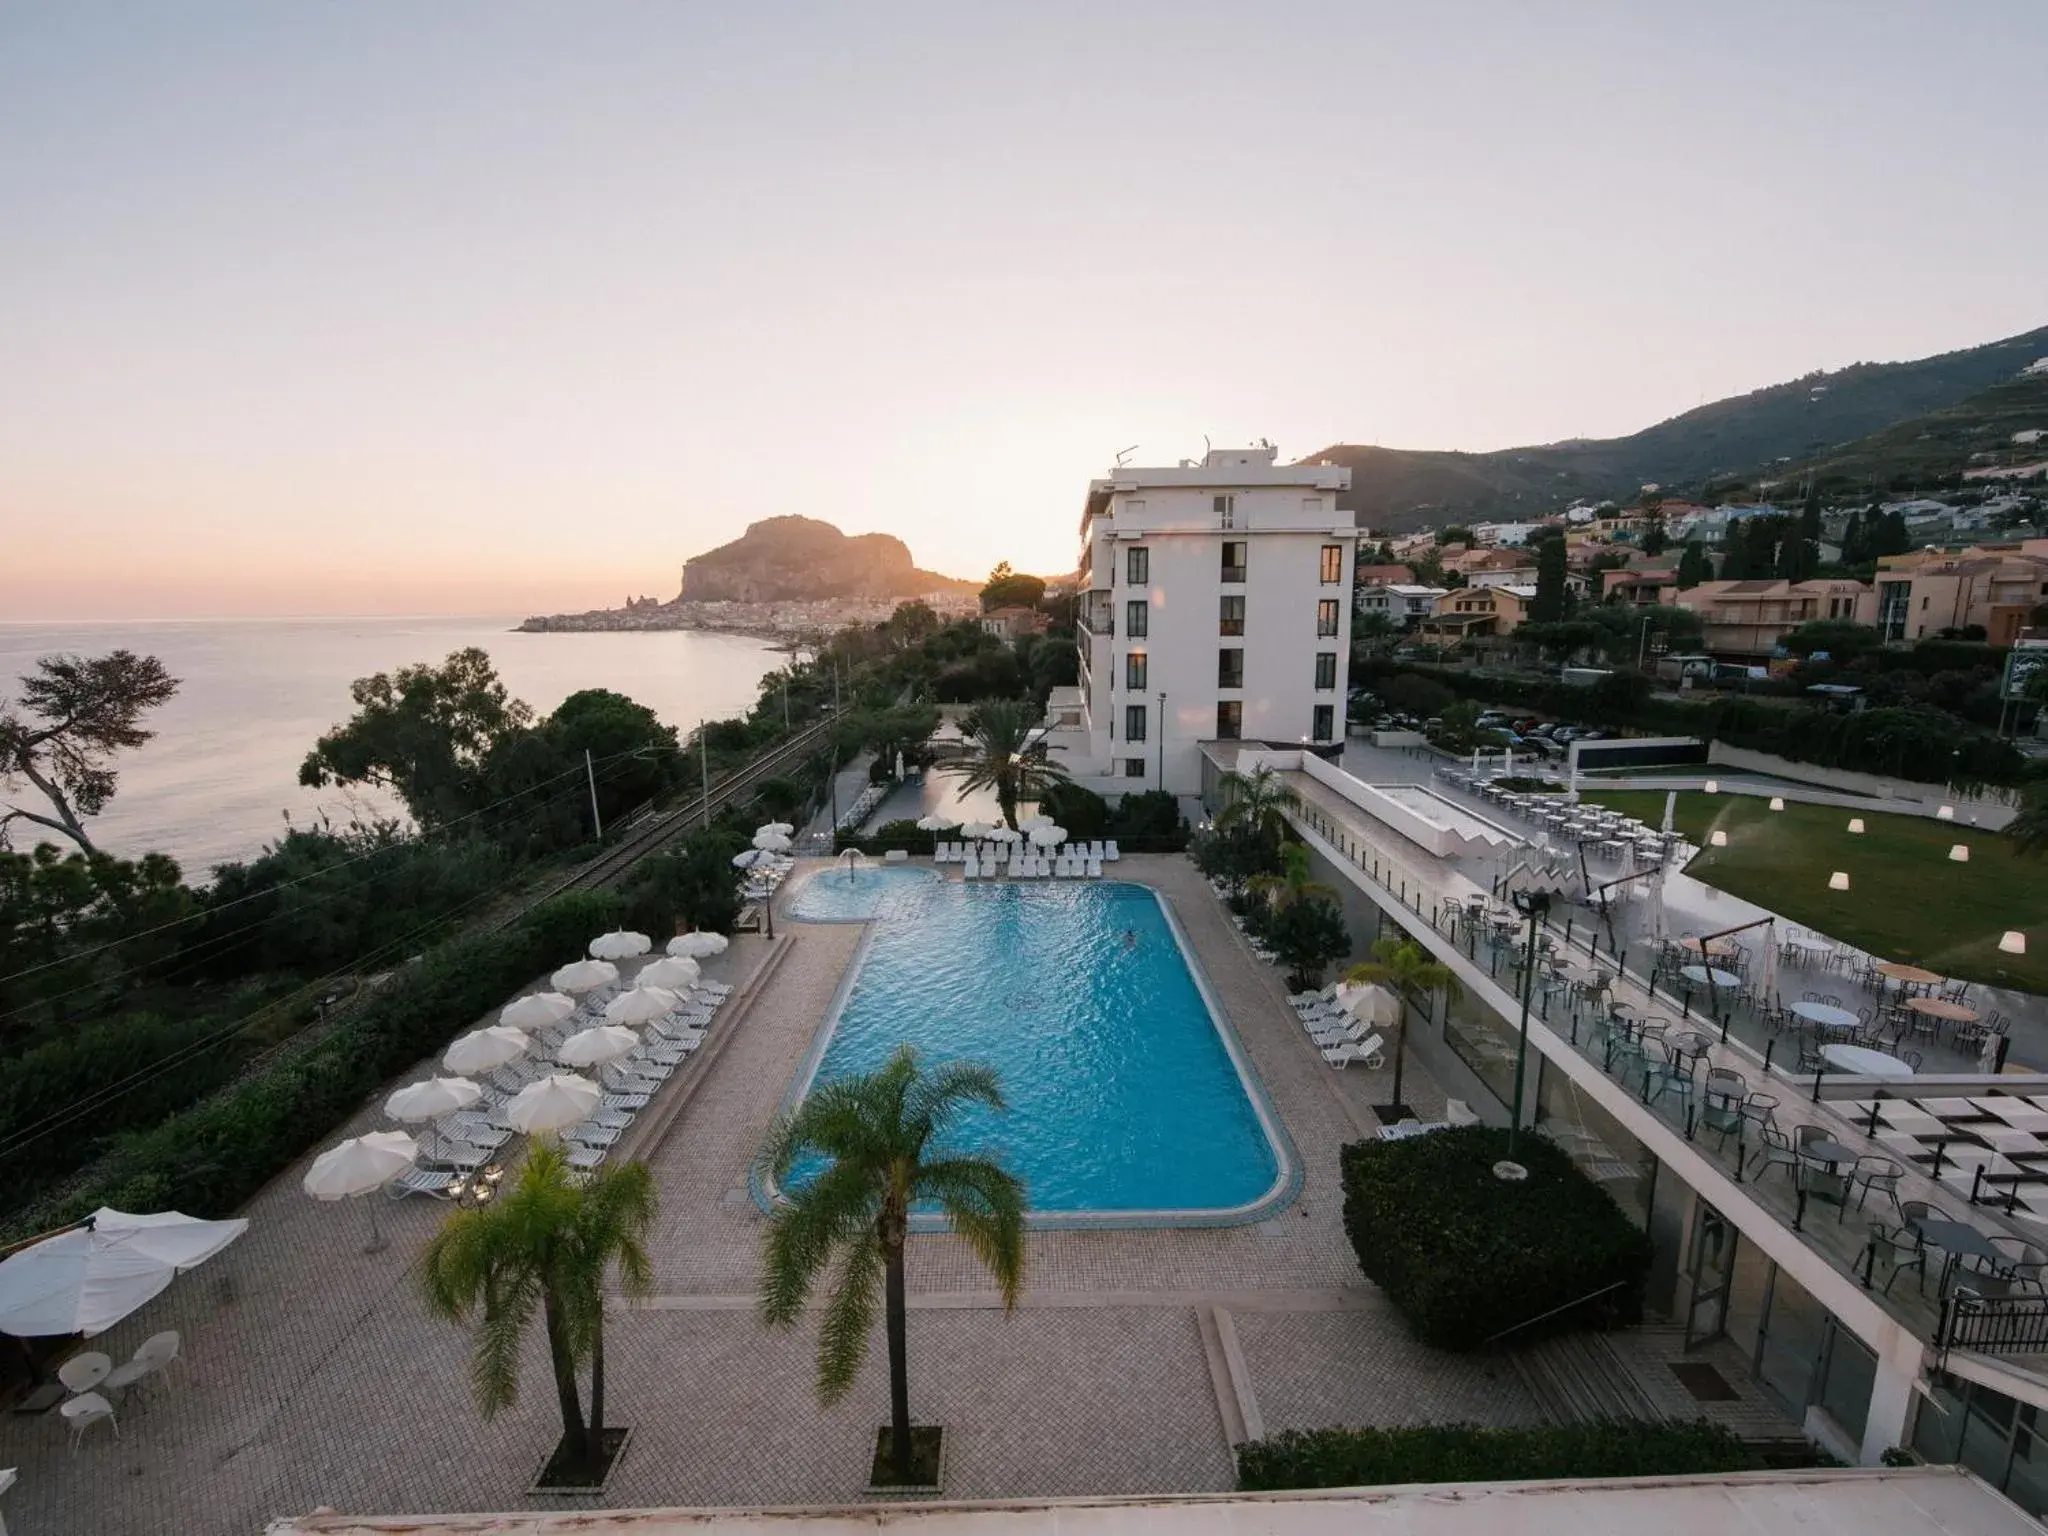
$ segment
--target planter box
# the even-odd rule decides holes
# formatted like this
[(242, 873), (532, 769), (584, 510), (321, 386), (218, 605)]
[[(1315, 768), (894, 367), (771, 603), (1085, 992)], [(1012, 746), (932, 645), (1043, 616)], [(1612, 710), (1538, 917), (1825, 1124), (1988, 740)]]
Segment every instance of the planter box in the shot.
[(929, 1452), (931, 1465), (930, 1481), (911, 1484), (886, 1483), (876, 1480), (887, 1464), (889, 1455), (890, 1429), (884, 1425), (877, 1432), (868, 1485), (864, 1491), (868, 1496), (878, 1498), (927, 1498), (939, 1495), (943, 1490), (946, 1448), (943, 1427), (912, 1425), (913, 1463), (926, 1457), (927, 1436), (937, 1439)]
[(625, 1458), (633, 1432), (630, 1427), (606, 1426), (605, 1436), (612, 1446), (611, 1457), (601, 1480), (595, 1484), (572, 1485), (544, 1485), (542, 1480), (561, 1447), (560, 1442), (544, 1461), (526, 1491), (529, 1496), (583, 1498), (602, 1496), (616, 1475)]

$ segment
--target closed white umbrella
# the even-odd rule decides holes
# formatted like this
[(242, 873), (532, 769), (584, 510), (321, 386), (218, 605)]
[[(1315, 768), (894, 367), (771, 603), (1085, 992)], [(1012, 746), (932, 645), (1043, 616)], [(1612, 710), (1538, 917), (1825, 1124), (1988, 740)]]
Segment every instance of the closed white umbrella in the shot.
[(702, 958), (722, 953), (729, 947), (729, 941), (725, 935), (713, 932), (694, 931), (673, 937), (667, 944), (667, 953), (672, 956), (695, 958)]
[(959, 826), (958, 819), (943, 814), (934, 813), (919, 818), (916, 823), (918, 829), (935, 832)]
[(0, 1264), (0, 1332), (20, 1337), (78, 1334), (92, 1336), (106, 1331), (166, 1288), (177, 1274), (206, 1261), (247, 1231), (246, 1219), (207, 1221), (172, 1212), (135, 1215), (101, 1207), (81, 1225), (18, 1250)]
[(694, 985), (701, 978), (701, 971), (696, 961), (687, 957), (671, 956), (653, 962), (643, 967), (636, 977), (636, 987), (643, 988), (652, 986), (670, 989), (683, 989)]
[(899, 749), (894, 756), (894, 777), (900, 782), (905, 778), (905, 760), (903, 754)]
[(608, 962), (597, 958), (572, 962), (553, 973), (550, 984), (559, 991), (579, 994), (614, 984), (618, 978), (617, 967)]
[(753, 842), (755, 849), (775, 853), (788, 853), (792, 846), (789, 835), (764, 829), (755, 835)]
[(390, 1117), (403, 1123), (431, 1121), (472, 1106), (482, 1098), (482, 1090), (475, 1082), (463, 1077), (435, 1077), (397, 1090), (386, 1101), (386, 1112)]
[(633, 958), (648, 953), (652, 946), (648, 935), (622, 930), (615, 930), (593, 939), (588, 946), (591, 957), (601, 960), (615, 960)]
[(640, 1043), (638, 1035), (632, 1030), (619, 1025), (602, 1025), (580, 1031), (570, 1036), (557, 1051), (558, 1060), (571, 1066), (594, 1066), (618, 1059), (634, 1050)]
[(1673, 831), (1675, 819), (1676, 791), (1667, 792), (1660, 829), (1667, 834)]
[(576, 1005), (573, 999), (559, 992), (541, 992), (520, 997), (500, 1011), (499, 1023), (522, 1030), (545, 1028), (562, 1021), (575, 1011)]
[(783, 822), (770, 822), (757, 828), (755, 834), (757, 838), (764, 836), (776, 836), (787, 837), (794, 833), (794, 824)]
[(1400, 1013), (1400, 1000), (1388, 989), (1378, 985), (1359, 986), (1348, 999), (1339, 994), (1344, 1006), (1364, 1024), (1374, 1027), (1390, 1027), (1399, 1021)]
[(457, 1039), (443, 1055), (443, 1063), (453, 1071), (460, 1073), (488, 1072), (525, 1054), (531, 1045), (527, 1035), (519, 1029), (500, 1024), (476, 1030)]
[[(323, 1202), (356, 1197), (378, 1191), (415, 1162), (419, 1148), (413, 1137), (403, 1132), (383, 1131), (348, 1139), (320, 1154), (301, 1180), (306, 1193)], [(371, 1240), (364, 1251), (375, 1252), (385, 1246), (376, 1220), (375, 1201), (369, 1203)]]
[(676, 1009), (679, 1000), (674, 992), (657, 986), (644, 986), (625, 993), (607, 1003), (604, 1015), (608, 1023), (619, 1024), (644, 1023), (667, 1016)]
[(555, 1131), (582, 1122), (599, 1102), (601, 1091), (595, 1081), (573, 1074), (555, 1074), (527, 1086), (510, 1101), (506, 1109), (506, 1122), (526, 1134)]

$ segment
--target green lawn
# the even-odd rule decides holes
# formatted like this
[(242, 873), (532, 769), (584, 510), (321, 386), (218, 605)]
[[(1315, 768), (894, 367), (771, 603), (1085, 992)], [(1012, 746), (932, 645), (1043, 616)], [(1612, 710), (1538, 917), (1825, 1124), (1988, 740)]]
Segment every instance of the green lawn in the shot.
[[(1680, 792), (1676, 826), (1704, 851), (1688, 866), (1689, 875), (1883, 958), (1911, 961), (1954, 977), (2048, 993), (2048, 859), (2019, 859), (2002, 837), (1933, 819), (1789, 802), (1783, 812), (1771, 812), (1763, 797)], [(1631, 814), (1654, 827), (1661, 823), (1665, 795), (1654, 791), (1601, 791), (1598, 785), (1581, 783), (1582, 799)], [(1995, 947), (2008, 928), (2027, 932), (2029, 953), (2007, 956)], [(1830, 891), (1828, 877), (1838, 869), (1850, 875), (1850, 891)], [(1951, 862), (1948, 850), (1958, 842), (1971, 848), (1969, 863)], [(1707, 847), (1708, 832), (1717, 828), (1728, 833), (1728, 847)], [(1861, 815), (1868, 831), (1858, 836), (1845, 830), (1851, 816)]]

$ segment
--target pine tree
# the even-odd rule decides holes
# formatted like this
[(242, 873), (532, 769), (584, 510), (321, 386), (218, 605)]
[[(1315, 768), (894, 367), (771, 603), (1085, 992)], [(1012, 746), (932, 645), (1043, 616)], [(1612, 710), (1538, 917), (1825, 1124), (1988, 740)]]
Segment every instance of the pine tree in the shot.
[(1561, 621), (1566, 614), (1567, 550), (1566, 541), (1560, 534), (1544, 540), (1538, 547), (1536, 591), (1529, 612), (1529, 621), (1535, 623), (1553, 623)]
[(1713, 572), (1711, 564), (1700, 541), (1692, 540), (1686, 543), (1676, 569), (1677, 586), (1681, 589), (1689, 589), (1712, 577)]

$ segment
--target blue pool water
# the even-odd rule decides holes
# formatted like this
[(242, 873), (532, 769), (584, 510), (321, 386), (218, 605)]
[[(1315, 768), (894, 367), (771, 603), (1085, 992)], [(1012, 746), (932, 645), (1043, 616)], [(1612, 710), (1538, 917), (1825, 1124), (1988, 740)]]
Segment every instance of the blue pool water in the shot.
[(974, 887), (938, 881), (899, 881), (883, 904), (856, 975), (817, 1060), (815, 1081), (875, 1069), (902, 1043), (912, 1044), (928, 1063), (973, 1059), (995, 1066), (1010, 1107), (1001, 1115), (975, 1110), (946, 1134), (949, 1146), (995, 1151), (1026, 1182), (1031, 1210), (1047, 1220), (1150, 1216), (1195, 1221), (1254, 1219), (1281, 1195), (1284, 1160), (1205, 1002), (1158, 899), (1145, 887), (1120, 883)]
[(883, 905), (899, 893), (939, 883), (940, 873), (932, 868), (909, 865), (863, 865), (850, 878), (844, 869), (820, 869), (809, 875), (785, 904), (784, 917), (805, 922), (834, 922), (864, 920), (875, 917)]

